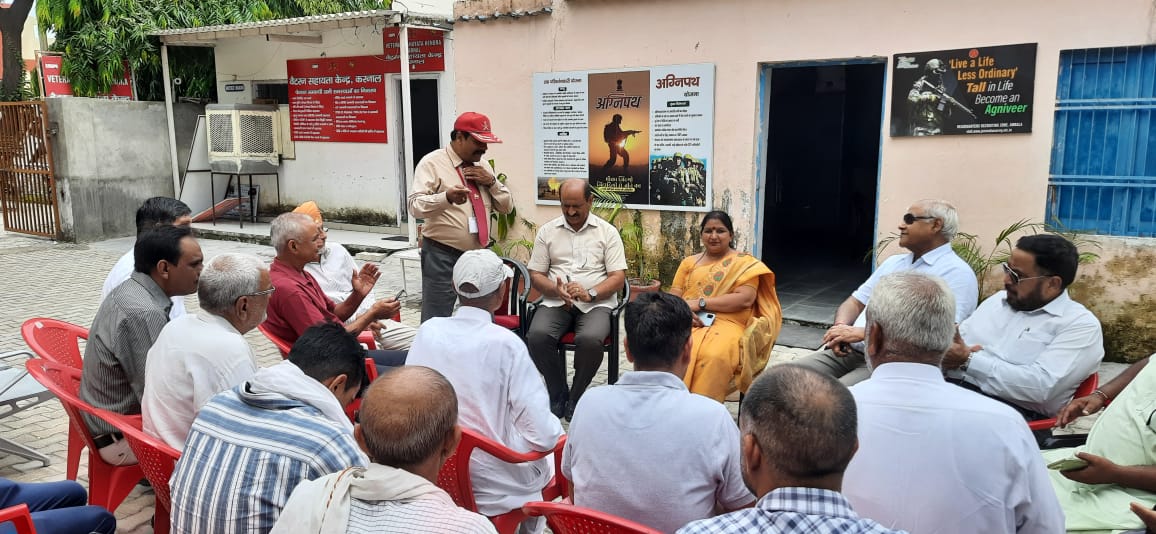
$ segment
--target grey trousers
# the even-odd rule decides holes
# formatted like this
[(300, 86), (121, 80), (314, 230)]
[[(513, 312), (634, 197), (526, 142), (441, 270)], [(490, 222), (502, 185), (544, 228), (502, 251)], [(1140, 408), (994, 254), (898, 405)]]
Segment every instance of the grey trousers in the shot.
[(463, 252), (431, 239), (423, 238), (421, 248), (422, 296), (421, 323), (435, 317), (447, 317), (452, 316), (457, 297), (453, 287), (452, 278), (454, 265)]
[(871, 371), (867, 368), (865, 358), (862, 352), (852, 349), (848, 355), (844, 357), (837, 356), (830, 348), (812, 353), (789, 363), (804, 366), (837, 379), (846, 386), (850, 386), (865, 380), (870, 377)]
[(598, 307), (584, 313), (572, 308), (540, 306), (535, 312), (526, 339), (530, 355), (545, 380), (551, 403), (567, 397), (565, 358), (559, 358), (557, 346), (560, 337), (572, 329), (575, 333), (574, 380), (569, 392), (569, 400), (575, 403), (589, 385), (603, 362), (603, 342), (610, 332), (610, 308)]

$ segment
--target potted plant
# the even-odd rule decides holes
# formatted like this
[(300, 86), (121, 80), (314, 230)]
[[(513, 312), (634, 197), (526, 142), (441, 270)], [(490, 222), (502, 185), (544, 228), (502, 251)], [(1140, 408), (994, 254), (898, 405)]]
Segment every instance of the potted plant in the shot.
[(661, 283), (657, 278), (657, 269), (649, 257), (645, 248), (645, 232), (638, 213), (627, 212), (625, 221), (618, 221), (619, 216), (623, 214), (624, 202), (620, 194), (595, 186), (594, 191), (595, 200), (592, 212), (618, 227), (628, 262), (627, 281), (630, 287), (632, 300), (642, 293), (660, 291)]

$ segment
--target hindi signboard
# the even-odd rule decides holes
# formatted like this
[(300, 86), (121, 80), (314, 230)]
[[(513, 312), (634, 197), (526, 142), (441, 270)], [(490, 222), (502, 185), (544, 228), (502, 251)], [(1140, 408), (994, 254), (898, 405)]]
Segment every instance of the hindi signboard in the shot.
[[(412, 28), (408, 29), (410, 72), (440, 72), (445, 70), (444, 36), (445, 32), (434, 30)], [(400, 29), (396, 27), (391, 27), (383, 30), (383, 38), (387, 73), (400, 73)]]
[(557, 203), (560, 183), (569, 178), (588, 179), (592, 185), (620, 194), (629, 208), (701, 211), (710, 210), (713, 167), (714, 64), (689, 64), (617, 70), (538, 73), (534, 74), (535, 164), (538, 203)]
[[(63, 57), (58, 55), (41, 55), (40, 60), (40, 69), (43, 92), (46, 97), (72, 97), (73, 93), (70, 80), (61, 73)], [(109, 92), (93, 97), (114, 100), (135, 100), (134, 88), (132, 82), (131, 71), (126, 61), (124, 76), (113, 83)]]
[(899, 54), (894, 55), (891, 112), (891, 136), (963, 135), (1031, 132), (1033, 108), (1034, 80), (1037, 43)]
[(345, 57), (287, 60), (291, 136), (294, 141), (387, 143), (385, 60), (378, 56)]

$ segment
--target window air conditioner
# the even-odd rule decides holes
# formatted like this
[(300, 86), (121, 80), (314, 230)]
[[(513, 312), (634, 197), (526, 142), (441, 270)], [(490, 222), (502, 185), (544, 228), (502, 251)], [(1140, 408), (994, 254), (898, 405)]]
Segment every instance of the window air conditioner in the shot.
[(208, 125), (209, 163), (213, 172), (245, 174), (250, 173), (272, 173), (278, 170), (281, 148), (279, 116), (277, 106), (244, 104), (211, 104), (206, 107), (206, 121)]

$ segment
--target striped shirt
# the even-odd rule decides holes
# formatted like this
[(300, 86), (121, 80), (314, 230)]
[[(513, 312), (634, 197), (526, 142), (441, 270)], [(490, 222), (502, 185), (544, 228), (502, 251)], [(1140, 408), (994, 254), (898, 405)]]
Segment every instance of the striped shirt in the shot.
[(301, 401), (275, 394), (256, 395), (248, 392), (246, 383), (216, 395), (202, 408), (194, 422), (170, 483), (172, 533), (261, 534), (269, 532), (293, 490), (299, 483), (353, 466), (364, 466), (368, 463), (352, 436), (314, 407)]
[(770, 532), (784, 534), (796, 533), (819, 534), (901, 534), (906, 531), (888, 529), (871, 520), (858, 517), (841, 493), (817, 488), (788, 487), (775, 489), (762, 497), (754, 507), (691, 523), (678, 530), (678, 534), (732, 534)]
[[(147, 353), (168, 321), (172, 301), (148, 274), (134, 272), (127, 280), (115, 288), (101, 304), (94, 318), (85, 350), (79, 398), (98, 408), (129, 415), (142, 413), (140, 403), (143, 393)], [(93, 436), (111, 433), (116, 430), (104, 421), (83, 414)]]

